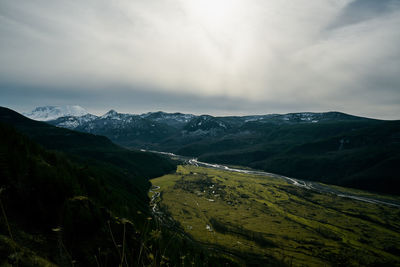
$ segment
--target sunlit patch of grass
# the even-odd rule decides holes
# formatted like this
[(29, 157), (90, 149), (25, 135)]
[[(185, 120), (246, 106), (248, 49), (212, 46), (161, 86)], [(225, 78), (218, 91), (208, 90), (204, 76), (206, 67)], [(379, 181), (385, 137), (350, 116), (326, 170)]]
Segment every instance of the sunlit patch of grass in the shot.
[(331, 194), (322, 194), (294, 186), (281, 179), (184, 165), (179, 166), (176, 173), (153, 179), (152, 184), (160, 187), (162, 194), (161, 205), (167, 209), (187, 233), (200, 242), (220, 246), (232, 251), (260, 255), (260, 257), (273, 257), (284, 263), (298, 265), (302, 264), (320, 266), (324, 264), (364, 265), (381, 263), (392, 264), (400, 264), (400, 258), (398, 253), (400, 245), (400, 212), (398, 208), (377, 205), (339, 197)]

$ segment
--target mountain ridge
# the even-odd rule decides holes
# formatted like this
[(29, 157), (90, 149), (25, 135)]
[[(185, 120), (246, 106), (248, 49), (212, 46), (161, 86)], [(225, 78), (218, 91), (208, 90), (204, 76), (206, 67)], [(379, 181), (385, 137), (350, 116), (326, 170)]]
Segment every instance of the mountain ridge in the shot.
[(147, 113), (139, 115), (119, 113), (113, 110), (102, 116), (63, 117), (47, 122), (53, 125), (93, 134), (106, 136), (119, 145), (129, 148), (169, 152), (185, 156), (198, 158), (204, 162), (240, 165), (297, 178), (388, 193), (399, 194), (397, 189), (399, 184), (393, 172), (395, 166), (400, 163), (400, 149), (398, 141), (393, 136), (400, 135), (400, 121), (387, 121), (360, 117), (338, 112), (315, 113), (311, 112), (244, 116), (217, 116), (159, 112)]
[[(381, 120), (353, 115), (337, 111), (315, 112), (295, 112), (279, 114), (275, 113), (260, 115), (251, 115), (233, 116), (229, 115), (225, 116), (215, 116), (207, 114), (197, 115), (188, 113), (156, 111), (138, 114), (132, 113), (122, 113), (118, 112), (114, 109), (111, 109), (102, 115), (98, 116), (90, 113), (82, 107), (77, 105), (68, 105), (66, 106), (45, 106), (37, 107), (29, 113), (21, 113), (27, 117), (36, 120), (41, 120), (52, 121), (64, 117), (80, 117), (85, 115), (89, 115), (93, 118), (111, 118), (135, 116), (138, 117), (151, 119), (156, 121), (162, 119), (172, 119), (179, 120), (183, 122), (189, 122), (191, 119), (201, 117), (226, 118), (241, 118), (245, 120), (245, 122), (254, 121), (260, 121), (274, 119), (280, 119), (287, 122), (292, 122), (297, 121), (317, 123), (321, 118), (325, 120), (327, 119), (342, 118), (342, 119), (349, 118), (353, 119), (357, 118), (362, 119)], [(62, 114), (61, 110), (67, 111)], [(38, 116), (36, 112), (41, 112)], [(74, 109), (76, 110), (74, 114)]]

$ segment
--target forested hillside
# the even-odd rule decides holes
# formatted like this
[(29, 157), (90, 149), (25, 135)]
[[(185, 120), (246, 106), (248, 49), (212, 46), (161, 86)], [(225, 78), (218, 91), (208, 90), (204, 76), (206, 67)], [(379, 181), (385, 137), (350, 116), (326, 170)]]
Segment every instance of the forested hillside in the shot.
[[(175, 265), (193, 261), (199, 256), (206, 261), (212, 260), (218, 265), (230, 260), (215, 256), (187, 238), (154, 221), (149, 206), (148, 190), (150, 185), (148, 179), (175, 170), (175, 164), (169, 160), (152, 154), (128, 151), (113, 144), (106, 138), (59, 129), (29, 120), (10, 110), (2, 109), (0, 119), (0, 189), (1, 208), (0, 231), (0, 265), (9, 264), (21, 266), (114, 266), (159, 265), (163, 262)], [(71, 145), (63, 145), (62, 137)], [(41, 146), (30, 138), (41, 141)], [(10, 125), (14, 119), (16, 129)], [(28, 135), (19, 133), (21, 129)], [(52, 150), (44, 148), (47, 144)], [(75, 141), (82, 146), (74, 145)], [(56, 144), (61, 148), (56, 150)]]

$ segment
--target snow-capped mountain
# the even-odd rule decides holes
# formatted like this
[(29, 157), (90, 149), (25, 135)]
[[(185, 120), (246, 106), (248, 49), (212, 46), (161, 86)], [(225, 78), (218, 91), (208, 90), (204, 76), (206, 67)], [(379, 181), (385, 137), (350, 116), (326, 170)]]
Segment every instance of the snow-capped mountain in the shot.
[(89, 114), (82, 116), (71, 116), (61, 117), (55, 120), (49, 121), (49, 123), (56, 126), (89, 133), (106, 136), (117, 143), (129, 146), (137, 145), (138, 142), (155, 142), (173, 134), (176, 129), (168, 125), (168, 121), (165, 122), (160, 120), (155, 117), (150, 117), (142, 115), (129, 114), (119, 113), (113, 109), (101, 116), (97, 116)]
[(157, 112), (151, 112), (139, 115), (133, 114), (118, 113), (116, 110), (111, 110), (101, 116), (89, 114), (82, 116), (65, 116), (49, 121), (52, 124), (61, 127), (86, 131), (90, 133), (93, 129), (106, 128), (110, 128), (119, 129), (136, 127), (137, 128), (147, 128), (143, 125), (149, 125), (150, 128), (160, 124), (172, 127), (178, 129), (182, 128), (194, 118), (198, 116), (190, 114), (174, 113), (167, 113), (159, 111)]
[(38, 107), (33, 110), (29, 113), (23, 113), (25, 116), (30, 118), (34, 120), (43, 121), (47, 121), (54, 120), (61, 117), (70, 116), (82, 116), (88, 114), (87, 110), (86, 110), (80, 106), (76, 105), (68, 105), (64, 106), (48, 106)]

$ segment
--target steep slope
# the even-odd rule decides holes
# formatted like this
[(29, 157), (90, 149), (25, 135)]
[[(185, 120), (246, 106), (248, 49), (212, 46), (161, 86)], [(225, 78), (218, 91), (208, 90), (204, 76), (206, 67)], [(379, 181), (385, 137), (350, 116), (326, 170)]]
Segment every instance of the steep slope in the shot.
[(23, 133), (27, 135), (40, 144), (49, 149), (53, 149), (63, 151), (72, 155), (76, 158), (85, 161), (90, 160), (111, 163), (116, 166), (125, 169), (132, 177), (139, 176), (155, 177), (168, 170), (172, 170), (171, 164), (167, 161), (154, 154), (128, 150), (118, 146), (113, 143), (106, 137), (55, 127), (46, 123), (31, 120), (9, 109), (0, 107), (0, 122), (7, 123), (13, 126)]
[[(168, 160), (146, 153), (132, 153), (113, 144), (105, 138), (56, 128), (47, 124), (30, 120), (8, 109), (0, 108), (0, 197), (2, 212), (0, 220), (0, 265), (31, 266), (103, 266), (135, 266), (191, 264), (189, 262), (213, 262), (217, 266), (231, 264), (229, 260), (218, 256), (170, 229), (153, 222), (148, 203), (147, 191), (149, 187), (148, 178), (172, 171), (176, 167)], [(41, 141), (44, 146), (59, 147), (58, 151), (45, 149), (37, 143), (33, 142), (31, 138)], [(68, 148), (68, 144), (62, 144), (64, 138), (70, 146), (76, 140), (80, 145), (87, 141), (87, 145), (80, 149), (78, 145)], [(27, 133), (29, 137), (18, 132), (11, 124)], [(59, 140), (46, 142), (46, 138)], [(84, 141), (78, 141), (83, 135)], [(107, 156), (96, 155), (103, 153)]]
[[(114, 250), (112, 240), (106, 229), (108, 220), (110, 230), (114, 229), (117, 233), (121, 231), (117, 224), (122, 222), (115, 216), (123, 216), (139, 223), (145, 221), (147, 200), (142, 191), (146, 189), (137, 184), (139, 178), (144, 180), (146, 177), (138, 177), (134, 180), (127, 176), (122, 169), (102, 164), (88, 164), (82, 165), (71, 162), (64, 154), (48, 151), (44, 149), (5, 124), (0, 123), (0, 148), (1, 200), (7, 215), (7, 221), (2, 215), (1, 224), (1, 261), (5, 260), (17, 265), (34, 266), (38, 257), (45, 259), (63, 266), (69, 266), (73, 259), (78, 266), (95, 266), (95, 259), (92, 255), (96, 255), (96, 251), (100, 248), (107, 254), (110, 262), (116, 265), (119, 261), (119, 257)], [(134, 242), (139, 242), (139, 237), (129, 240), (129, 245), (134, 246)], [(131, 236), (132, 229), (128, 228)]]

